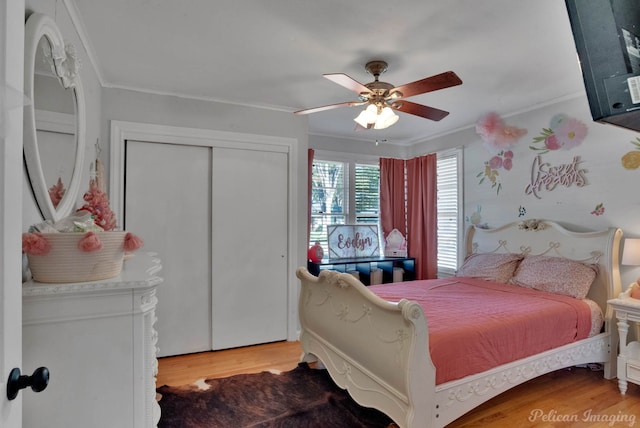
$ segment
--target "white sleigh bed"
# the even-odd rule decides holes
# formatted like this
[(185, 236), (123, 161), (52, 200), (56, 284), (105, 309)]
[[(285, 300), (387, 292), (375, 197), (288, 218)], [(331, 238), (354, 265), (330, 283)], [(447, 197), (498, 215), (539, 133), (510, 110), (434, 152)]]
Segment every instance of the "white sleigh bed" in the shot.
[(512, 223), (496, 229), (468, 228), (466, 239), (466, 253), (521, 253), (525, 255), (547, 255), (597, 264), (598, 272), (587, 296), (602, 308), (604, 319), (602, 332), (572, 343), (458, 379), (436, 385), (436, 370), (429, 351), (429, 323), (419, 303), (403, 299), (396, 303), (384, 300), (373, 293), (351, 275), (330, 271), (321, 271), (317, 278), (301, 268), (296, 271), (302, 285), (299, 303), (301, 331), (300, 339), (304, 352), (303, 359), (309, 362), (319, 360), (328, 371), (336, 384), (345, 389), (361, 405), (378, 409), (389, 416), (401, 427), (443, 427), (487, 400), (523, 382), (558, 369), (588, 363), (603, 363), (605, 378), (614, 378), (618, 339), (612, 312), (606, 300), (617, 297), (621, 290), (618, 259), (622, 230), (615, 228), (594, 232), (572, 232), (551, 220)]

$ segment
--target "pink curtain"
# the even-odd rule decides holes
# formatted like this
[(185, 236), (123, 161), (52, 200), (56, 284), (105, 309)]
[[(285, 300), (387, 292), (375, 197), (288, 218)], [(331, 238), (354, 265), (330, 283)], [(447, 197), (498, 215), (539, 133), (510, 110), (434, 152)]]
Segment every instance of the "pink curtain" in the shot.
[(314, 150), (310, 148), (308, 151), (308, 171), (307, 175), (308, 183), (308, 213), (307, 238), (307, 242), (310, 242), (310, 230), (312, 221), (311, 220), (312, 198), (312, 177), (314, 154)]
[(382, 230), (384, 238), (395, 228), (399, 230), (406, 238), (407, 234), (405, 200), (405, 161), (401, 159), (380, 158), (380, 217)]
[(430, 279), (437, 278), (437, 159), (435, 153), (412, 159), (406, 161), (407, 169), (407, 218), (409, 234), (407, 238), (409, 256), (416, 258), (416, 279)]

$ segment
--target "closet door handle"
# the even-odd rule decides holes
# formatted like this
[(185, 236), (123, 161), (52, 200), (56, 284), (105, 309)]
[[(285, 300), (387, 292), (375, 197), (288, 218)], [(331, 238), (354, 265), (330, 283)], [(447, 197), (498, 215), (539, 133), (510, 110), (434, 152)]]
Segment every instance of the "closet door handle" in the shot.
[(45, 367), (41, 367), (36, 369), (31, 376), (21, 375), (21, 372), (19, 368), (14, 368), (10, 373), (7, 383), (7, 397), (10, 401), (16, 398), (20, 390), (29, 387), (35, 392), (41, 392), (48, 386), (49, 380), (49, 370)]

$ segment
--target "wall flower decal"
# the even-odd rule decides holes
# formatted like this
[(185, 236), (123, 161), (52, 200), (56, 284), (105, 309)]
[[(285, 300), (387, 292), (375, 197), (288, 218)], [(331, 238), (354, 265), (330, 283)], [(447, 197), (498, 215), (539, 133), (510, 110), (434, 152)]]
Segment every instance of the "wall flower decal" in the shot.
[(592, 216), (593, 215), (599, 216), (604, 214), (605, 210), (603, 203), (600, 203), (596, 205), (596, 207), (591, 212)]
[(586, 137), (587, 133), (587, 126), (579, 120), (568, 116), (564, 114), (557, 114), (551, 118), (550, 123), (548, 128), (543, 128), (540, 135), (533, 138), (533, 144), (541, 144), (541, 146), (529, 145), (530, 149), (542, 153), (546, 153), (553, 150), (569, 150), (581, 144)]
[(636, 141), (630, 141), (635, 146), (635, 150), (629, 152), (622, 156), (621, 160), (622, 166), (626, 169), (636, 169), (640, 167), (640, 137), (636, 137)]
[(527, 133), (528, 130), (506, 125), (497, 113), (491, 112), (480, 119), (476, 124), (476, 131), (484, 142), (484, 147), (493, 155), (489, 160), (484, 162), (484, 170), (477, 174), (480, 184), (486, 181), (499, 193), (502, 187), (502, 183), (499, 179), (499, 170), (503, 169), (507, 171), (511, 170), (513, 166), (513, 153), (509, 148), (517, 142), (521, 137)]
[(511, 170), (513, 165), (513, 152), (509, 150), (505, 151), (502, 151), (488, 160), (484, 162), (484, 170), (478, 173), (476, 177), (480, 179), (478, 184), (482, 184), (486, 180), (491, 183), (491, 187), (496, 189), (497, 195), (500, 192), (502, 185), (499, 179), (499, 169), (503, 169), (507, 171)]

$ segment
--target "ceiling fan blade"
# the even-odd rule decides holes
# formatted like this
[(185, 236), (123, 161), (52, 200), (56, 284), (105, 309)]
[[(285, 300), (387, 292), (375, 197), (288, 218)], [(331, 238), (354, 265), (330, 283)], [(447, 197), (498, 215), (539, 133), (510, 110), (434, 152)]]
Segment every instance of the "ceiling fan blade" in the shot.
[(318, 107), (307, 109), (296, 111), (293, 113), (300, 115), (313, 113), (328, 110), (336, 108), (348, 106), (348, 107), (362, 105), (364, 102), (344, 102), (335, 104)]
[(391, 108), (402, 112), (411, 114), (435, 121), (439, 121), (445, 117), (449, 114), (449, 112), (441, 110), (431, 107), (407, 101), (403, 100), (395, 102), (391, 105)]
[(405, 98), (458, 85), (462, 84), (462, 80), (452, 71), (448, 71), (443, 73), (429, 77), (391, 89), (389, 93), (399, 92), (402, 94), (401, 98)]
[(345, 74), (341, 73), (336, 73), (332, 74), (325, 74), (322, 76), (358, 94), (363, 93), (369, 93), (372, 91), (362, 84), (353, 79), (349, 76)]

